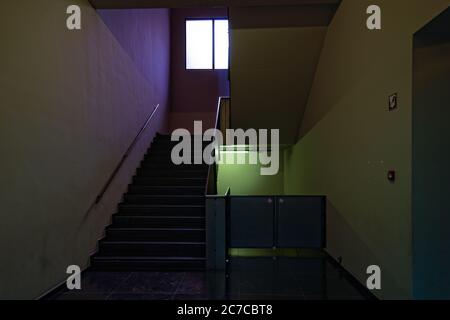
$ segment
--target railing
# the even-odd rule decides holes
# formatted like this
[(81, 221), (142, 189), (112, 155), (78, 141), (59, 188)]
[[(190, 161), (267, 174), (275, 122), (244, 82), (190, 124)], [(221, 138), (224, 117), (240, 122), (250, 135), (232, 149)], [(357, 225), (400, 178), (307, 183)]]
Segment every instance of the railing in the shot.
[(240, 249), (268, 249), (272, 248), (293, 249), (301, 248), (306, 249), (320, 250), (326, 247), (326, 196), (289, 195), (255, 196), (234, 195), (226, 197), (223, 212), (225, 216), (225, 241), (227, 248)]
[(230, 219), (230, 205), (231, 189), (230, 186), (225, 194), (225, 239), (226, 249), (225, 253), (226, 261), (228, 264), (229, 256), (229, 250), (231, 242), (230, 243), (231, 235), (230, 224), (231, 226)]
[(94, 205), (98, 204), (101, 200), (111, 184), (117, 174), (123, 165), (125, 161), (146, 129), (156, 113), (160, 105), (158, 104), (151, 113), (142, 127), (124, 154), (112, 173), (105, 184), (96, 198)]
[[(216, 116), (215, 127), (216, 131), (215, 138), (216, 139), (218, 130), (225, 130), (231, 127), (230, 101), (230, 97), (219, 97)], [(208, 171), (207, 180), (205, 189), (206, 195), (217, 195), (217, 186), (218, 168), (216, 163), (209, 166)]]
[(231, 235), (230, 224), (231, 226), (230, 219), (230, 203), (231, 189), (230, 186), (225, 194), (225, 220), (224, 218), (225, 224), (225, 287), (226, 297), (229, 301), (230, 298), (229, 293), (229, 289), (231, 285), (230, 282), (230, 277), (231, 273), (230, 268), (230, 241)]

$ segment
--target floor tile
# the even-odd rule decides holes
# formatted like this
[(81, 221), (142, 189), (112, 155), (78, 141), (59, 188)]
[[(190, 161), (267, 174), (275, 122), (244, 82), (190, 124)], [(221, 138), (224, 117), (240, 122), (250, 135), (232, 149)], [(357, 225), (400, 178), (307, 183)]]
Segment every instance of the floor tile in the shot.
[(176, 272), (134, 272), (130, 277), (114, 290), (114, 293), (164, 293), (173, 294), (176, 290), (184, 276), (184, 273)]
[(209, 297), (207, 293), (189, 294), (180, 294), (176, 293), (178, 294), (174, 294), (172, 298), (174, 300), (209, 300), (212, 298), (210, 297)]
[(64, 300), (101, 300), (105, 299), (116, 300), (202, 300), (217, 299), (252, 300), (357, 300), (366, 298), (353, 284), (347, 273), (342, 271), (339, 266), (332, 264), (325, 258), (285, 258), (281, 257), (273, 258), (232, 258), (229, 267), (229, 275), (227, 279), (224, 272), (86, 272), (82, 274), (82, 291), (71, 291), (61, 288), (48, 295), (45, 299)]
[(239, 300), (268, 300), (266, 301), (273, 300), (304, 300), (304, 296), (302, 295), (280, 295), (276, 294), (268, 295), (248, 295), (247, 294), (239, 296)]
[(196, 273), (186, 273), (176, 291), (177, 294), (199, 294), (207, 292), (207, 278), (206, 273), (202, 272)]
[(359, 297), (362, 295), (361, 294), (349, 281), (344, 278), (339, 279), (337, 278), (327, 278), (327, 296), (330, 297)]
[(339, 296), (327, 295), (329, 296), (317, 295), (305, 294), (305, 300), (316, 301), (328, 300), (333, 301), (344, 301), (351, 300), (349, 301), (358, 300), (365, 300), (364, 297), (360, 296), (343, 296), (337, 295)]
[(75, 300), (79, 301), (88, 300), (104, 300), (108, 297), (108, 293), (101, 293), (85, 292), (81, 292), (72, 291), (61, 294), (54, 300)]
[(81, 290), (69, 290), (66, 288), (62, 288), (63, 293), (67, 292), (90, 293), (110, 293), (132, 273), (128, 272), (100, 272), (86, 271), (81, 274)]
[(145, 293), (113, 293), (107, 297), (107, 300), (130, 300), (134, 301), (143, 300), (170, 300), (172, 296), (171, 294)]

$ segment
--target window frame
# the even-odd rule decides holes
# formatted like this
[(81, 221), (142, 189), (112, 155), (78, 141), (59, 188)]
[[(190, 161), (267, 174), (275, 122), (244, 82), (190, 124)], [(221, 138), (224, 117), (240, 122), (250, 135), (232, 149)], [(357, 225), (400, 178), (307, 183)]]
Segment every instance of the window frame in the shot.
[[(192, 72), (201, 71), (199, 72), (208, 71), (229, 71), (230, 66), (228, 62), (228, 69), (216, 69), (215, 54), (215, 30), (216, 24), (215, 26), (215, 21), (222, 21), (226, 20), (229, 24), (229, 17), (216, 17), (218, 18), (204, 17), (197, 18), (193, 17), (188, 17), (190, 18), (185, 18), (184, 25), (184, 69), (187, 71), (194, 71)], [(187, 66), (187, 22), (190, 21), (212, 21), (212, 69), (188, 69)], [(230, 59), (229, 50), (228, 51), (228, 61)]]

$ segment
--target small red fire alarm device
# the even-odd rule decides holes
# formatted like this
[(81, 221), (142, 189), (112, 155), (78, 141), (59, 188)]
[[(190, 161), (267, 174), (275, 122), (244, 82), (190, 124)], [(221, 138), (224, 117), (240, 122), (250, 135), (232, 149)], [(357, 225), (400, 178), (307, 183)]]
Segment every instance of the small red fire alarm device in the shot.
[(395, 182), (396, 178), (396, 171), (392, 170), (388, 171), (388, 180), (391, 182)]

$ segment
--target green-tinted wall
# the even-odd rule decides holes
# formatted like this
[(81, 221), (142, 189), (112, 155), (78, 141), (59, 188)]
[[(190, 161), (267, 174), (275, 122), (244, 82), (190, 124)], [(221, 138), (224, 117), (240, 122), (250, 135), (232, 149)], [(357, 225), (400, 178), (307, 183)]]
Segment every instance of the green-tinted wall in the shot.
[[(449, 5), (449, 0), (380, 0), (376, 2), (382, 8), (382, 31), (369, 31), (366, 27), (366, 9), (374, 1), (362, 0), (344, 0), (341, 5), (328, 30), (320, 60), (299, 134), (300, 140), (294, 148), (286, 152), (284, 190), (288, 194), (325, 194), (328, 198), (327, 222), (328, 252), (335, 257), (342, 256), (344, 266), (364, 284), (367, 278), (366, 269), (369, 265), (379, 265), (382, 270), (382, 290), (374, 293), (383, 298), (408, 298), (412, 296), (411, 156), (412, 150), (412, 34)], [(396, 91), (399, 95), (399, 110), (388, 112), (388, 96)], [(394, 184), (387, 181), (388, 170), (397, 170), (397, 180)]]
[[(218, 168), (218, 195), (224, 195), (229, 187), (232, 195), (281, 195), (284, 191), (283, 189), (284, 185), (283, 180), (284, 176), (283, 167), (283, 159), (281, 156), (279, 171), (277, 175), (269, 176), (263, 176), (260, 171), (261, 167), (260, 165), (253, 165), (247, 164), (243, 165), (235, 164), (221, 164)], [(247, 160), (249, 155), (246, 155)]]

